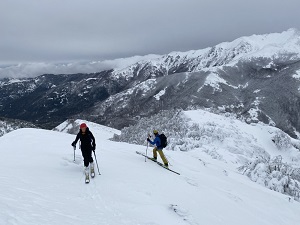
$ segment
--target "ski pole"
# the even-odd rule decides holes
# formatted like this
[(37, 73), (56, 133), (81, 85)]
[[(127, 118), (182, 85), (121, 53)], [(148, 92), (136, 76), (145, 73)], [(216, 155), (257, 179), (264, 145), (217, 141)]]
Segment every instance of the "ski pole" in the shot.
[(94, 153), (96, 163), (99, 175), (101, 175), (99, 170), (99, 166), (98, 165), (96, 156), (95, 151), (93, 151)]
[(73, 162), (75, 162), (75, 154), (76, 146), (73, 146), (74, 150), (74, 158)]
[(148, 144), (148, 142), (147, 140), (147, 145), (146, 152), (145, 161), (146, 163), (146, 159), (147, 157), (146, 158), (147, 154)]
[[(146, 155), (147, 157), (147, 152), (149, 143), (147, 139), (147, 145), (146, 152), (145, 161), (146, 163), (146, 157), (147, 159)], [(148, 132), (148, 138), (152, 137), (151, 136)]]

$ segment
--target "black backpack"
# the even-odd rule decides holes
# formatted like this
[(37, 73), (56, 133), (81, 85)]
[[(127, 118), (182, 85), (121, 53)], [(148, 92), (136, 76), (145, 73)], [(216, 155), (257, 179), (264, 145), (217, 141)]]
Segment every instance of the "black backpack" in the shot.
[(163, 133), (159, 135), (159, 137), (161, 141), (161, 145), (160, 146), (164, 148), (166, 147), (168, 143), (167, 142), (167, 138)]

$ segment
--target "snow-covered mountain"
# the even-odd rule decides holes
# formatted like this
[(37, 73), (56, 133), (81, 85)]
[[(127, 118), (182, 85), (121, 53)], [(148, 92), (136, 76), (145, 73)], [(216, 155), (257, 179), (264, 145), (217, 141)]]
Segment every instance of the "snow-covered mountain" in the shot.
[(0, 115), (28, 120), (47, 128), (52, 128), (69, 118), (82, 118), (119, 129), (135, 123), (142, 117), (155, 114), (161, 110), (177, 108), (187, 109), (200, 108), (209, 108), (213, 111), (222, 113), (229, 112), (249, 122), (256, 122), (261, 121), (267, 124), (274, 125), (296, 137), (300, 131), (299, 96), (300, 78), (300, 35), (298, 30), (290, 29), (280, 33), (243, 37), (230, 42), (225, 42), (210, 48), (186, 52), (173, 52), (167, 55), (150, 57), (126, 66), (96, 73), (86, 74), (60, 75), (45, 75), (28, 79), (8, 79), (0, 81)]
[[(291, 160), (290, 152), (295, 151), (292, 147), (279, 150), (270, 139), (275, 128), (262, 125), (248, 125), (232, 118), (216, 115), (203, 111), (187, 111), (184, 115), (189, 118), (191, 123), (198, 123), (207, 132), (202, 135), (202, 145), (190, 151), (180, 151), (164, 150), (172, 169), (181, 172), (180, 176), (166, 170), (136, 154), (135, 151), (145, 152), (146, 146), (110, 141), (105, 138), (111, 133), (105, 130), (95, 136), (97, 143), (96, 153), (101, 174), (96, 176), (89, 185), (84, 183), (82, 160), (80, 150), (75, 150), (77, 161), (73, 162), (73, 150), (69, 144), (75, 139), (75, 135), (52, 131), (37, 129), (20, 129), (0, 137), (1, 154), (0, 163), (5, 169), (0, 171), (1, 180), (0, 205), (0, 224), (73, 224), (139, 224), (143, 225), (156, 224), (212, 224), (251, 225), (255, 224), (266, 225), (295, 225), (299, 223), (300, 218), (299, 214), (300, 204), (289, 196), (273, 191), (253, 182), (236, 169), (241, 163), (235, 160), (252, 154), (254, 158), (265, 152), (257, 150), (261, 148), (271, 155), (283, 154), (284, 161), (292, 162), (299, 165), (299, 161)], [(224, 140), (209, 141), (209, 132), (215, 135), (227, 134)], [(281, 181), (275, 175), (271, 183), (279, 186)], [(254, 174), (264, 175), (264, 167), (260, 164), (260, 171), (256, 170)], [(147, 155), (152, 155), (149, 146)], [(252, 152), (255, 144), (257, 151)], [(186, 138), (191, 138), (191, 134), (187, 134)], [(215, 129), (211, 128), (215, 122)], [(92, 130), (93, 126), (88, 123)]]
[[(118, 78), (122, 76), (128, 79), (137, 75), (147, 69), (149, 73), (149, 76), (158, 74), (165, 75), (183, 72), (198, 72), (207, 69), (223, 66), (234, 66), (241, 60), (245, 61), (249, 60), (265, 58), (272, 60), (282, 61), (282, 63), (286, 63), (286, 59), (298, 61), (300, 57), (300, 32), (295, 29), (290, 29), (284, 32), (262, 35), (255, 35), (248, 37), (242, 37), (230, 42), (225, 42), (209, 48), (198, 50), (194, 50), (186, 52), (175, 52), (149, 60), (144, 60), (136, 63), (126, 68), (115, 70), (113, 74)], [(272, 64), (267, 64), (266, 67), (271, 68)]]

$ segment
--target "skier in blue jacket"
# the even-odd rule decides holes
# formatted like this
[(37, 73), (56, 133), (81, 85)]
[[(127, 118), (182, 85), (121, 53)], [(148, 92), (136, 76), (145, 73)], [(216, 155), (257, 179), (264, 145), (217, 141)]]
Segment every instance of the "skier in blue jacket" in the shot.
[(165, 166), (168, 167), (168, 162), (163, 152), (163, 147), (161, 146), (161, 142), (158, 131), (156, 130), (154, 130), (153, 133), (155, 137), (153, 141), (152, 142), (148, 136), (147, 140), (150, 144), (155, 145), (155, 148), (153, 150), (153, 160), (156, 161), (157, 161), (157, 152), (158, 152)]

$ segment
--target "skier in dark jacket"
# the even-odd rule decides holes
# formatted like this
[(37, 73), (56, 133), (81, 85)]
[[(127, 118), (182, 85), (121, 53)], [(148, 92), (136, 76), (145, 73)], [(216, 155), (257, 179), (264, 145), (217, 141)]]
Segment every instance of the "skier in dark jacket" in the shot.
[(82, 155), (84, 159), (85, 172), (86, 176), (89, 176), (89, 164), (90, 166), (91, 174), (94, 174), (94, 164), (92, 156), (92, 151), (95, 151), (96, 147), (95, 139), (92, 133), (84, 122), (80, 126), (80, 130), (76, 137), (75, 141), (72, 144), (73, 147), (75, 147), (79, 139), (80, 139), (80, 146), (82, 154)]
[(162, 150), (163, 150), (163, 147), (161, 146), (161, 142), (158, 131), (156, 130), (154, 130), (153, 133), (155, 137), (155, 138), (152, 142), (148, 136), (147, 141), (151, 144), (156, 146), (153, 150), (153, 160), (157, 161), (157, 152), (159, 153), (161, 158), (163, 161), (165, 166), (168, 167), (168, 162)]

